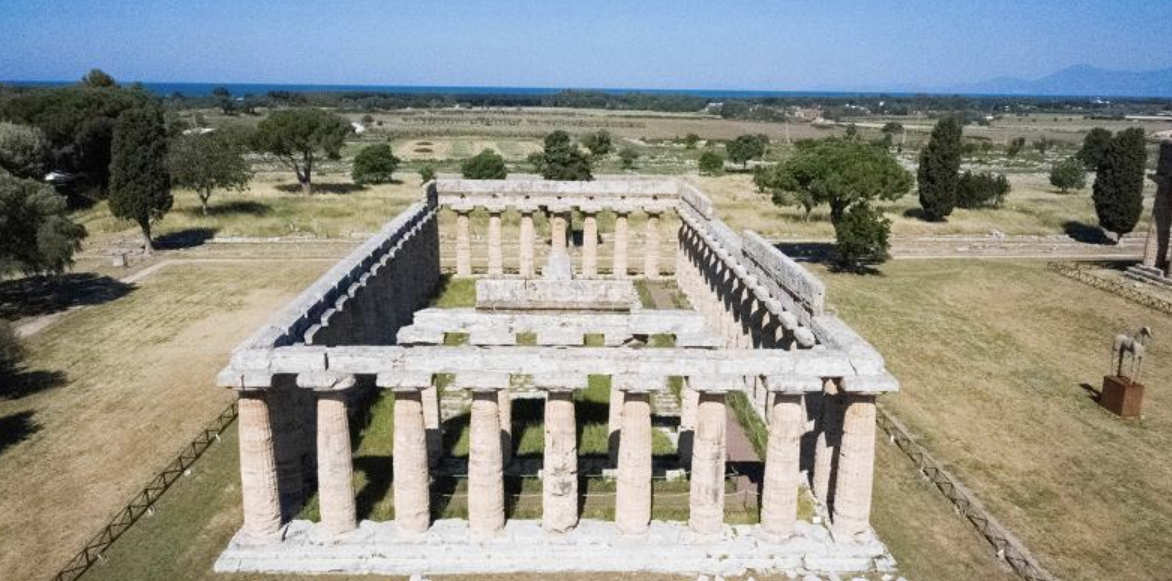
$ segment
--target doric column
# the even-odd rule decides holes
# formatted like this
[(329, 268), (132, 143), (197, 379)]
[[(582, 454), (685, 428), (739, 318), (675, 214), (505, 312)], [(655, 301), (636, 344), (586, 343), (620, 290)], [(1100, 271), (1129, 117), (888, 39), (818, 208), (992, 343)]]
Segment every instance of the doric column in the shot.
[(508, 466), (512, 461), (512, 452), (513, 448), (511, 415), (512, 409), (512, 404), (511, 395), (507, 387), (497, 391), (500, 434), (502, 457), (502, 466)]
[(867, 531), (871, 504), (873, 477), (876, 418), (875, 395), (851, 394), (842, 395), (846, 402), (836, 478), (833, 506), (832, 529), (835, 535), (844, 538), (849, 538)]
[(551, 252), (567, 251), (567, 218), (568, 210), (557, 208), (550, 208)]
[(691, 470), (689, 527), (694, 531), (703, 534), (719, 533), (723, 527), (724, 505), (724, 481), (726, 450), (726, 425), (725, 394), (721, 392), (706, 392), (700, 394), (696, 417), (696, 427)]
[(583, 208), (583, 238), (582, 261), (582, 276), (588, 278), (593, 278), (597, 276), (598, 233), (597, 227), (596, 210), (591, 209), (588, 213), (587, 208)]
[(298, 385), (304, 388), (313, 388), (317, 393), (317, 431), (318, 487), (321, 523), (329, 533), (340, 534), (356, 529), (356, 517), (350, 435), (346, 402), (348, 391), (355, 383), (353, 376), (325, 372), (303, 373), (298, 376)]
[(575, 409), (572, 390), (547, 390), (544, 423), (543, 500), (543, 529), (552, 532), (567, 532), (578, 524), (578, 478)]
[(679, 461), (682, 467), (690, 468), (692, 460), (695, 436), (697, 406), (699, 402), (699, 393), (693, 389), (689, 385), (685, 385), (681, 391), (681, 411), (677, 449)]
[(265, 390), (251, 390), (239, 392), (238, 406), (240, 465), (244, 519), (243, 531), (253, 541), (278, 540), (281, 534), (281, 510), (279, 498), (277, 470), (267, 394)]
[(616, 209), (614, 240), (613, 273), (614, 278), (627, 278), (629, 269), (628, 262), (629, 237), (628, 220), (628, 212), (624, 209)]
[[(651, 479), (652, 474), (650, 405), (649, 394), (645, 391), (634, 391), (627, 389), (623, 399), (622, 439), (619, 452), (615, 516), (616, 527), (623, 534), (641, 534), (647, 531), (650, 523), (652, 494)], [(637, 380), (631, 383), (643, 383)]]
[(815, 496), (825, 504), (829, 505), (832, 499), (832, 476), (834, 469), (834, 458), (842, 436), (842, 426), (844, 407), (835, 381), (829, 378), (824, 380), (820, 418), (818, 422), (818, 433), (815, 445), (815, 454), (812, 478), (812, 490)]
[(608, 452), (609, 462), (611, 466), (617, 465), (621, 438), (623, 411), (624, 392), (619, 389), (618, 382), (612, 379), (608, 403)]
[(503, 529), (505, 520), (500, 418), (498, 389), (480, 389), (473, 392), (471, 419), (468, 478), (468, 506), (469, 526), (474, 533), (481, 535), (493, 535)]
[(644, 264), (644, 277), (654, 279), (659, 278), (660, 274), (659, 264), (660, 246), (660, 232), (659, 228), (660, 216), (659, 211), (649, 211), (645, 227)]
[(471, 276), (472, 272), (471, 259), (471, 245), (470, 222), (469, 210), (463, 209), (456, 209), (456, 275), (464, 277)]
[(489, 208), (488, 235), (487, 234), (488, 249), (488, 274), (494, 276), (499, 276), (503, 274), (503, 269), (501, 219), (502, 208)]
[(802, 395), (770, 391), (768, 414), (768, 426), (769, 434), (762, 499), (761, 516), (762, 533), (774, 540), (782, 540), (791, 536), (795, 529), (800, 473), (800, 441), (805, 427), (802, 421)]
[(519, 266), (520, 275), (525, 278), (532, 278), (534, 274), (534, 232), (533, 213), (536, 208), (521, 207), (520, 227)]
[(422, 401), (428, 462), (429, 466), (433, 467), (437, 465), (442, 455), (442, 440), (443, 436), (439, 400), (438, 388), (429, 382), (422, 392)]
[(429, 465), (422, 386), (397, 388), (394, 395), (393, 458), (393, 483), (395, 522), (401, 530), (418, 533), (426, 532), (430, 524)]

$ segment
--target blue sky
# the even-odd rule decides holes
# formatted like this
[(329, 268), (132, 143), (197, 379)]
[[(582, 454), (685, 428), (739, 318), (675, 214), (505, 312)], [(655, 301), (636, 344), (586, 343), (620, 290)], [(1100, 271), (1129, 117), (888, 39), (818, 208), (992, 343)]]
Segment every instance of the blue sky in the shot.
[(71, 80), (98, 66), (121, 80), (219, 82), (750, 89), (779, 90), (935, 87), (1002, 76), (1039, 77), (1078, 62), (1114, 69), (1147, 70), (1172, 66), (1168, 29), (1172, 21), (1172, 0), (776, 0), (772, 1), (546, 0), (59, 0), (0, 0), (0, 80)]

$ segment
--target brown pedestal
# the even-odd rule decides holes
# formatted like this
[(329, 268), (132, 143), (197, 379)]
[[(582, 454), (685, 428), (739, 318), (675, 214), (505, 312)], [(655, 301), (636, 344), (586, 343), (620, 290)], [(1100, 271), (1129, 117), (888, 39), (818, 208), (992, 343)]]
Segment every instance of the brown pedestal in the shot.
[(1102, 407), (1122, 417), (1128, 418), (1140, 416), (1144, 389), (1142, 384), (1135, 383), (1126, 377), (1114, 376), (1105, 376), (1099, 402)]

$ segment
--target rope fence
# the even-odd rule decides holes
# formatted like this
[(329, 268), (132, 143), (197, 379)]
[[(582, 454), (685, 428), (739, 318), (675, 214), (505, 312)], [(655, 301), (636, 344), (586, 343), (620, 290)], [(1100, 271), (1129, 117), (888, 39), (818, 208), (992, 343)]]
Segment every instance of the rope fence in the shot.
[(991, 515), (975, 495), (950, 473), (923, 447), (915, 441), (906, 427), (879, 405), (877, 417), (878, 424), (892, 442), (911, 459), (921, 473), (951, 502), (958, 513), (965, 517), (996, 550), (998, 557), (1002, 559), (1025, 581), (1060, 581), (1056, 577), (1042, 567), (1020, 540)]
[(103, 552), (145, 514), (153, 514), (153, 506), (158, 500), (194, 463), (220, 436), (237, 418), (237, 408), (234, 400), (218, 417), (205, 427), (195, 439), (181, 449), (177, 457), (141, 490), (127, 506), (117, 513), (103, 529), (87, 543), (84, 549), (80, 552), (53, 577), (53, 581), (74, 581), (79, 578), (95, 563), (104, 559)]
[(1060, 262), (1051, 262), (1046, 265), (1049, 270), (1101, 290), (1114, 294), (1123, 298), (1166, 314), (1172, 314), (1172, 302), (1142, 291), (1120, 281), (1099, 276), (1077, 264)]

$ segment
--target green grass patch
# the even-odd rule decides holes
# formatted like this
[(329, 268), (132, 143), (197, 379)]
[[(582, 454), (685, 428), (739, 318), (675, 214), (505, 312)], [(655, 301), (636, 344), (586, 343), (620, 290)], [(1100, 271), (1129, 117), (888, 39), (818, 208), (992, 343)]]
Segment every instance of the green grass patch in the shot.
[(476, 290), (476, 280), (469, 278), (458, 278), (449, 274), (441, 275), (440, 281), (435, 295), (430, 302), (430, 307), (441, 308), (469, 308), (475, 306)]
[(766, 454), (768, 439), (768, 427), (758, 414), (754, 411), (748, 398), (743, 392), (736, 391), (727, 394), (727, 403), (731, 407), (738, 422), (744, 430), (759, 458), (766, 458)]

